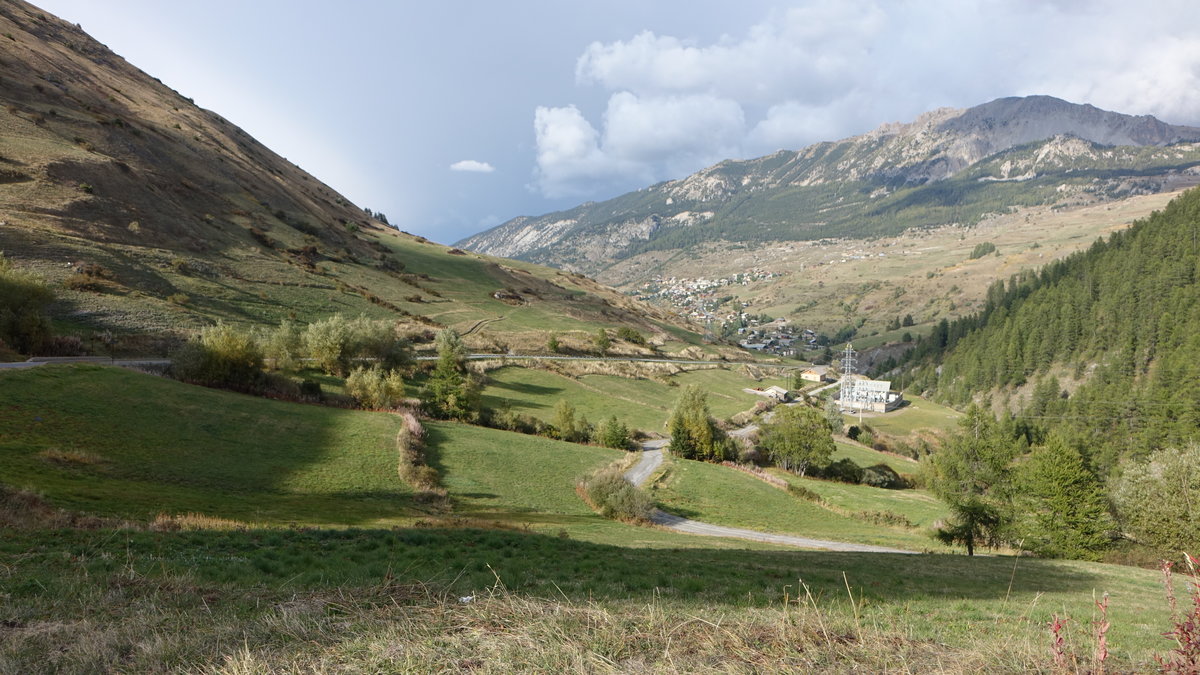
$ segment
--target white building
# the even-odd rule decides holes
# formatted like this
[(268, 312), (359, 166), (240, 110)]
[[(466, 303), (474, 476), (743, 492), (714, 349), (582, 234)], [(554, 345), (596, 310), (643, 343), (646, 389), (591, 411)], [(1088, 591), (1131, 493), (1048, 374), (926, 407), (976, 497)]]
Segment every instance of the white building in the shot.
[(843, 400), (839, 400), (839, 405), (843, 410), (881, 412), (888, 412), (897, 408), (903, 403), (903, 393), (890, 391), (890, 381), (879, 381), (856, 377), (851, 381), (851, 385), (843, 394)]

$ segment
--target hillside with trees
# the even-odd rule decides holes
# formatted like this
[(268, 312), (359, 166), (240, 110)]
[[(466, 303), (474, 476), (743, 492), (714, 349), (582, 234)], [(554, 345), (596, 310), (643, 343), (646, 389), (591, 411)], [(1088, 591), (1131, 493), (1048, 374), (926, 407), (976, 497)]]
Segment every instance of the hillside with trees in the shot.
[[(941, 321), (930, 336), (919, 341), (910, 357), (909, 386), (956, 405), (980, 402), (1006, 412), (1007, 441), (1024, 445), (1008, 454), (1010, 460), (1042, 467), (1042, 485), (1077, 486), (1076, 478), (1048, 475), (1079, 464), (1104, 485), (1127, 529), (1141, 533), (1143, 541), (1166, 548), (1200, 544), (1192, 526), (1198, 516), (1193, 505), (1200, 488), (1195, 472), (1175, 470), (1168, 480), (1165, 466), (1187, 466), (1180, 456), (1195, 455), (1200, 433), (1200, 295), (1196, 265), (1200, 249), (1200, 190), (1191, 190), (1143, 221), (1066, 259), (992, 285), (983, 311), (954, 322)], [(1058, 460), (1048, 461), (1045, 453), (1058, 453)], [(1024, 458), (1030, 446), (1043, 448)], [(1154, 505), (1163, 501), (1168, 515)], [(1164, 519), (1173, 524), (1160, 532)]]

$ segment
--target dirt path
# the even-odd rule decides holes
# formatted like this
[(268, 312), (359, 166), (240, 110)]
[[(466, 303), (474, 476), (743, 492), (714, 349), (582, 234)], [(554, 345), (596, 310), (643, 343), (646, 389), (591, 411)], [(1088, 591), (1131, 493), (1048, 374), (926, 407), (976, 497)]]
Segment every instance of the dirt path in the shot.
[[(652, 522), (670, 529), (686, 533), (705, 536), (729, 537), (798, 547), (853, 552), (916, 554), (911, 551), (875, 546), (815, 539), (790, 535), (777, 534), (710, 524), (685, 518), (655, 509), (649, 518)], [(643, 444), (643, 454), (637, 465), (627, 471), (624, 478), (636, 486), (640, 486), (663, 462), (663, 448), (668, 441), (652, 441)]]

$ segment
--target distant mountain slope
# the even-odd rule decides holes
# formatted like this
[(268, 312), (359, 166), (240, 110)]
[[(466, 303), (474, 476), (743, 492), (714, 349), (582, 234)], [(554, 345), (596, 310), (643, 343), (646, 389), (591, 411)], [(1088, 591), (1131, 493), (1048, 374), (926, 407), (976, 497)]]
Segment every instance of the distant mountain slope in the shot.
[(1150, 116), (1133, 117), (1043, 96), (1001, 99), (966, 110), (942, 109), (927, 113), (910, 124), (886, 124), (864, 135), (745, 161), (726, 161), (685, 178), (663, 183), (609, 200), (539, 217), (517, 218), (459, 243), (468, 249), (596, 273), (629, 256), (653, 250), (672, 250), (715, 241), (744, 242), (878, 236), (897, 233), (907, 228), (976, 222), (987, 213), (1003, 213), (1013, 206), (1100, 199), (1162, 191), (1200, 182), (1200, 128), (1168, 125)]
[(500, 348), (517, 346), (496, 335), (526, 334), (542, 348), (546, 331), (584, 331), (593, 336), (598, 326), (626, 326), (663, 336), (674, 319), (579, 276), (535, 266), (471, 255), (396, 231), (218, 115), (205, 110), (122, 59), (78, 28), (19, 0), (0, 1), (0, 251), (20, 265), (35, 268), (52, 281), (61, 299), (55, 317), (66, 330), (175, 333), (220, 319), (250, 323), (272, 323), (288, 317), (306, 321), (335, 312), (397, 318), (422, 329), (446, 324)]
[(1067, 430), (1085, 440), (1102, 469), (1112, 468), (1121, 457), (1200, 440), (1200, 189), (1192, 188), (1152, 216), (1064, 260), (995, 284), (988, 292), (986, 306), (978, 313), (953, 322), (942, 322), (916, 346), (913, 387), (958, 404), (986, 398), (1026, 412), (1034, 425)]

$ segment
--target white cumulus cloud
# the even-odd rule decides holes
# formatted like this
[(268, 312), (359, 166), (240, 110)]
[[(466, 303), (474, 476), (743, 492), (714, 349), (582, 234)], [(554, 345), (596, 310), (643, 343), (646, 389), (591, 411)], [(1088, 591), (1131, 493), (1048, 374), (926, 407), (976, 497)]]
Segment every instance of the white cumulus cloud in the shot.
[(1173, 124), (1200, 124), (1200, 44), (1192, 28), (1200, 23), (1200, 4), (1192, 0), (1149, 0), (1151, 8), (1121, 0), (1073, 1), (917, 0), (793, 0), (736, 36), (725, 35), (705, 43), (692, 38), (642, 31), (622, 40), (590, 43), (574, 64), (576, 86), (601, 89), (608, 104), (591, 118), (575, 106), (538, 107), (534, 117), (537, 158), (534, 187), (548, 197), (594, 196), (682, 176), (723, 159), (751, 157), (863, 133), (883, 123), (910, 121), (923, 112), (941, 107), (971, 107), (1003, 96), (1045, 94), (1128, 114), (1151, 114)]
[(449, 168), (453, 171), (484, 173), (490, 173), (495, 171), (495, 167), (488, 163), (475, 160), (463, 160), (451, 164)]

